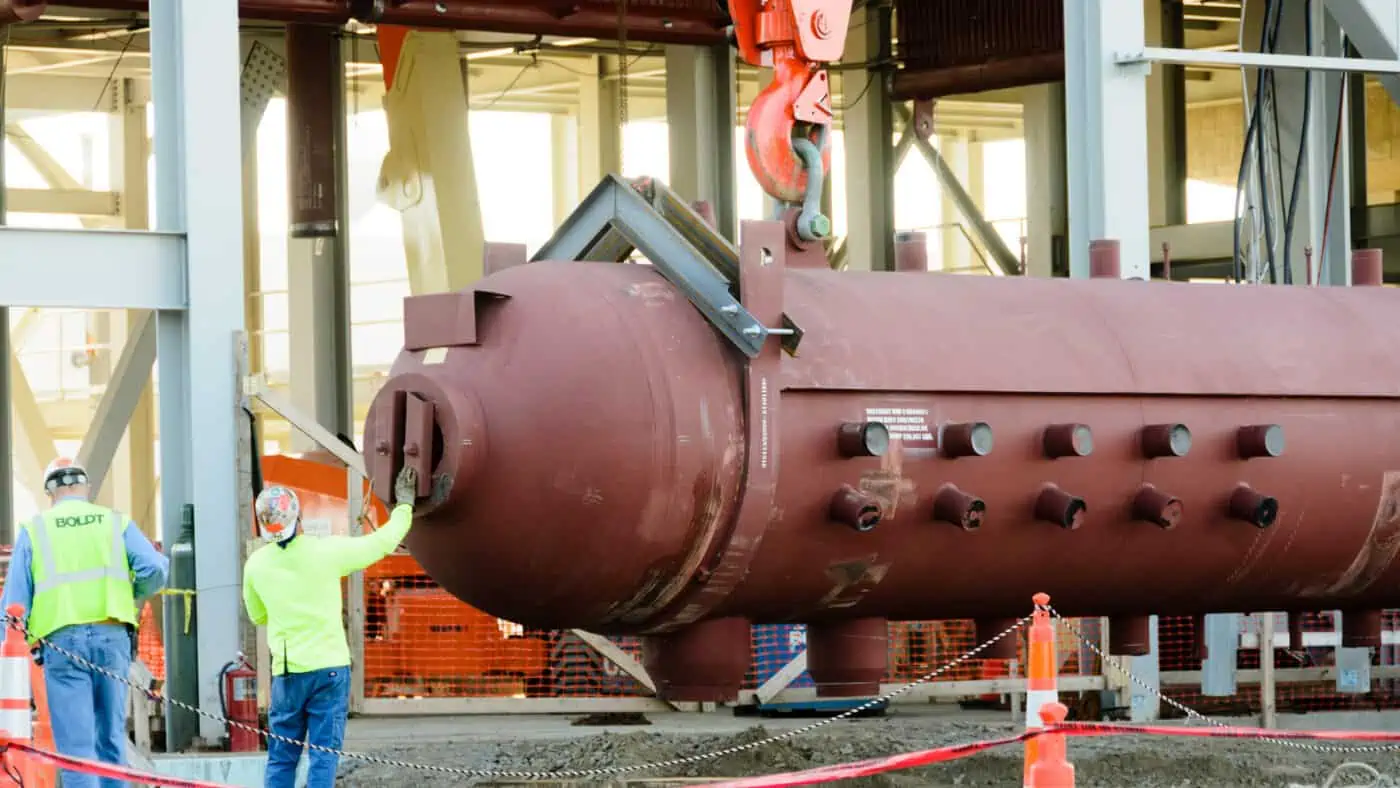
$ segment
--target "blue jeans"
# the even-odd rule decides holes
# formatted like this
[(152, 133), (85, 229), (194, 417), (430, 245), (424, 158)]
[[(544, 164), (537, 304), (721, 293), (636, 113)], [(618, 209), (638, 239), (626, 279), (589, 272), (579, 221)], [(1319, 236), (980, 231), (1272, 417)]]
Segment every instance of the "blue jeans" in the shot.
[[(97, 673), (46, 645), (41, 649), (52, 731), (56, 748), (61, 754), (119, 765), (125, 765), (127, 703), (128, 689), (126, 684)], [(61, 628), (45, 638), (48, 642), (124, 678), (129, 674), (132, 644), (126, 626), (111, 624), (85, 624)], [(126, 788), (127, 782), (62, 770), (63, 788)]]
[[(348, 709), (351, 668), (344, 666), (302, 673), (290, 673), (273, 677), (269, 715), (269, 727), (272, 733), (294, 740), (337, 750), (342, 746)], [(294, 788), (296, 771), (303, 747), (269, 738), (265, 788)], [(310, 753), (306, 788), (333, 788), (339, 756), (312, 749)]]

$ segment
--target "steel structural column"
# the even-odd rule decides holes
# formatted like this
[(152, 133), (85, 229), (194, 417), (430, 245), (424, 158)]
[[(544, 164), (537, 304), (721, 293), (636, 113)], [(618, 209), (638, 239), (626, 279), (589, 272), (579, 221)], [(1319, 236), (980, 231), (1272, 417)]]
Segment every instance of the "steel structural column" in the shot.
[[(954, 196), (954, 191), (949, 184), (940, 184), (942, 210), (941, 267), (944, 272), (973, 269), (976, 250), (969, 239), (960, 230), (965, 220)], [(948, 134), (939, 137), (938, 150), (958, 184), (970, 184), (970, 142), (959, 134)], [(969, 191), (968, 195), (974, 203), (979, 202), (980, 196)]]
[(163, 310), (158, 316), (159, 380), (166, 393), (160, 398), (163, 540), (172, 545), (178, 536), (181, 506), (192, 502), (195, 511), (196, 617), (199, 708), (211, 716), (200, 720), (201, 737), (212, 743), (222, 737), (219, 671), (238, 654), (241, 617), (240, 564), (229, 557), (240, 555), (242, 524), (238, 522), (236, 412), (238, 397), (236, 338), (244, 326), (240, 147), (239, 32), (237, 0), (150, 0), (150, 31), (156, 124), (157, 228), (186, 233), (188, 311)]
[(1066, 184), (1065, 92), (1063, 83), (1059, 82), (1025, 88), (1024, 118), (1027, 183), (1027, 275), (1045, 277), (1066, 273), (1066, 252), (1068, 212)]
[[(1348, 38), (1362, 57), (1383, 60), (1400, 59), (1400, 4), (1395, 0), (1325, 0), (1326, 11), (1344, 28)], [(1400, 76), (1392, 74), (1377, 77), (1394, 101), (1400, 104)]]
[[(1149, 214), (1151, 227), (1178, 225), (1186, 222), (1186, 191), (1187, 172), (1185, 78), (1185, 67), (1177, 65), (1160, 65), (1153, 68), (1147, 82), (1147, 102), (1149, 169)], [(1184, 47), (1184, 15), (1181, 0), (1148, 0), (1145, 9), (1145, 38), (1150, 46)]]
[(670, 188), (689, 201), (705, 200), (711, 204), (719, 232), (732, 241), (737, 241), (737, 185), (735, 179), (735, 129), (737, 125), (737, 76), (734, 51), (727, 45), (712, 47), (692, 47), (673, 45), (666, 47), (666, 101), (670, 156)]
[(844, 134), (847, 171), (847, 258), (850, 270), (894, 270), (894, 112), (891, 102), (888, 64), (892, 51), (892, 7), (871, 3), (854, 19), (845, 57), (847, 61), (872, 63), (869, 71), (848, 71), (843, 74)]
[[(1346, 116), (1341, 126), (1342, 141), (1325, 250), (1322, 243), (1323, 228), (1327, 221), (1327, 191), (1332, 172), (1332, 153), (1338, 127), (1338, 110), (1349, 116), (1349, 101), (1341, 96), (1343, 76), (1335, 73), (1312, 72), (1311, 101), (1297, 213), (1289, 258), (1292, 280), (1302, 284), (1306, 279), (1305, 250), (1310, 246), (1314, 252), (1313, 279), (1323, 284), (1345, 285), (1349, 283), (1351, 238), (1350, 131)], [(1282, 270), (1287, 201), (1291, 193), (1299, 140), (1303, 132), (1302, 111), (1306, 81), (1303, 71), (1277, 69), (1273, 74), (1277, 93), (1280, 171), (1278, 184), (1270, 181), (1270, 192), (1283, 194), (1285, 199), (1271, 201), (1276, 213), (1272, 218), (1279, 282), (1284, 274)], [(1341, 30), (1320, 2), (1314, 2), (1311, 19), (1305, 17), (1303, 3), (1282, 3), (1278, 45), (1279, 53), (1304, 54), (1310, 27), (1315, 55), (1343, 57)], [(1253, 46), (1257, 46), (1258, 29), (1262, 24), (1262, 10), (1250, 8), (1247, 23), (1255, 32)], [(1250, 81), (1263, 71), (1254, 69)], [(1362, 80), (1361, 75), (1351, 75), (1351, 80)]]
[[(1312, 83), (1312, 98), (1305, 166), (1305, 195), (1309, 227), (1307, 235), (1314, 239), (1314, 277), (1319, 284), (1340, 286), (1351, 285), (1352, 209), (1350, 177), (1353, 159), (1359, 157), (1363, 163), (1367, 154), (1364, 144), (1358, 149), (1353, 148), (1350, 104), (1355, 94), (1343, 96), (1345, 81), (1360, 82), (1364, 78), (1358, 74), (1316, 73)], [(1312, 26), (1314, 41), (1324, 56), (1344, 57), (1348, 54), (1344, 46), (1343, 32), (1337, 21), (1318, 3), (1314, 3), (1313, 16), (1307, 23)], [(1341, 140), (1329, 217), (1328, 186), (1332, 176), (1332, 153), (1340, 132)], [(1386, 85), (1391, 88), (1397, 83), (1393, 80)], [(1304, 214), (1300, 208), (1300, 223)], [(1364, 98), (1364, 90), (1358, 93)]]
[(1149, 68), (1118, 66), (1115, 55), (1144, 48), (1144, 4), (1119, 0), (1082, 0), (1064, 4), (1065, 22), (1067, 167), (1069, 176), (1069, 204), (1076, 207), (1070, 216), (1070, 273), (1076, 277), (1088, 277), (1088, 242), (1101, 238), (1115, 238), (1121, 242), (1123, 278), (1147, 278), (1149, 274), (1149, 210), (1146, 78)]
[(573, 115), (557, 114), (551, 116), (552, 196), (553, 226), (559, 226), (565, 222), (578, 204), (581, 192), (578, 128), (579, 120)]
[[(350, 317), (349, 313), (348, 206), (346, 202), (344, 64), (341, 38), (333, 28), (289, 24), (287, 44), (288, 157), (293, 199), (291, 228), (288, 235), (289, 341), (292, 359), (310, 359), (292, 366), (289, 391), (293, 403), (332, 433), (353, 436), (352, 370), (349, 348)], [(313, 451), (318, 444), (293, 428), (290, 440), (295, 451)]]
[[(12, 410), (11, 371), (18, 365), (9, 363), (15, 348), (11, 347), (9, 310), (0, 305), (0, 357), (5, 360), (0, 366), (0, 402), (5, 403), (0, 409), (0, 483), (4, 487), (0, 491), (0, 539), (3, 544), (14, 544), (14, 497), (15, 479), (13, 471), (14, 444), (12, 425)], [(7, 224), (5, 148), (5, 134), (0, 133), (0, 226)], [(6, 128), (5, 102), (0, 92), (0, 131)], [(0, 45), (0, 63), (5, 62), (3, 56), (3, 45)], [(7, 75), (0, 72), (0, 80), (7, 80)]]
[(579, 195), (589, 194), (607, 174), (621, 174), (623, 165), (622, 152), (623, 130), (620, 123), (619, 102), (620, 84), (610, 66), (616, 62), (616, 57), (599, 56), (593, 59), (593, 73), (579, 78), (579, 108), (577, 137), (579, 188)]

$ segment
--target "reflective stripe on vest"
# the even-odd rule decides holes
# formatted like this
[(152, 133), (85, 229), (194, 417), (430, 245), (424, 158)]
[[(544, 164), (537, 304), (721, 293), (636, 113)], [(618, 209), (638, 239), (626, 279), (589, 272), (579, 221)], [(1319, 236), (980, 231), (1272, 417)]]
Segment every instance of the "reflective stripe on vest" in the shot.
[(128, 582), (130, 578), (126, 567), (124, 537), (127, 523), (122, 512), (112, 511), (112, 551), (107, 566), (60, 574), (57, 570), (55, 557), (42, 513), (31, 519), (31, 536), (35, 541), (35, 547), (44, 568), (44, 579), (35, 582), (33, 593), (37, 595), (66, 584), (74, 584), (106, 579)]

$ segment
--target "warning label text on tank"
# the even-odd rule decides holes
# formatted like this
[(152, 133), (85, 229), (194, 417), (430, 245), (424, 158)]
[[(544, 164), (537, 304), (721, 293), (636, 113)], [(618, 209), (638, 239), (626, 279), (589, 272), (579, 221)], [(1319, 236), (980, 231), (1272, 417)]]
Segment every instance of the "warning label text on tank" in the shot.
[(917, 442), (930, 442), (935, 439), (928, 422), (929, 410), (913, 408), (865, 408), (866, 421), (883, 423), (892, 439), (897, 439), (907, 444)]

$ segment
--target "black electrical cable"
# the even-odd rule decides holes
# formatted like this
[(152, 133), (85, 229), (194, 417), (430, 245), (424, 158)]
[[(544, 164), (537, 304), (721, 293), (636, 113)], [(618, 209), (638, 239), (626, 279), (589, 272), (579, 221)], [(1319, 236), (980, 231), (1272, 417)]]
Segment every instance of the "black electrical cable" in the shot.
[[(1240, 202), (1244, 196), (1251, 149), (1254, 143), (1260, 115), (1259, 105), (1261, 96), (1263, 77), (1261, 72), (1256, 82), (1256, 98), (1245, 134), (1237, 181), (1237, 190), (1235, 208), (1233, 248), (1234, 279), (1237, 283), (1243, 281), (1244, 275), (1241, 235), (1243, 213)], [(1269, 28), (1274, 4), (1272, 0), (1267, 0), (1265, 8), (1265, 18), (1260, 38), (1260, 52), (1267, 46)]]
[[(1260, 209), (1263, 222), (1266, 250), (1267, 269), (1270, 284), (1276, 284), (1277, 278), (1273, 224), (1269, 201), (1268, 169), (1265, 142), (1265, 125), (1261, 123), (1256, 125), (1257, 145), (1256, 159), (1258, 164)], [(1276, 32), (1283, 13), (1282, 0), (1276, 4), (1273, 0), (1269, 0), (1266, 10), (1264, 45), (1261, 45), (1261, 52), (1265, 51), (1270, 42), (1276, 42)], [(1272, 69), (1263, 69), (1256, 80), (1256, 99), (1255, 112), (1260, 112), (1274, 73)]]
[[(1311, 70), (1305, 70), (1304, 81), (1304, 96), (1301, 125), (1290, 196), (1287, 207), (1287, 214), (1285, 219), (1283, 252), (1285, 284), (1293, 284), (1290, 259), (1303, 166), (1308, 138), (1312, 95), (1311, 91), (1313, 74)], [(1312, 10), (1313, 0), (1305, 0), (1305, 47), (1307, 56), (1312, 56), (1314, 47), (1312, 24)], [(1305, 284), (1311, 285), (1311, 280)]]
[(218, 678), (218, 694), (222, 715), (225, 720), (229, 720), (229, 714), (225, 692), (225, 678), (228, 673), (239, 666), (238, 661), (231, 661), (220, 670)]

